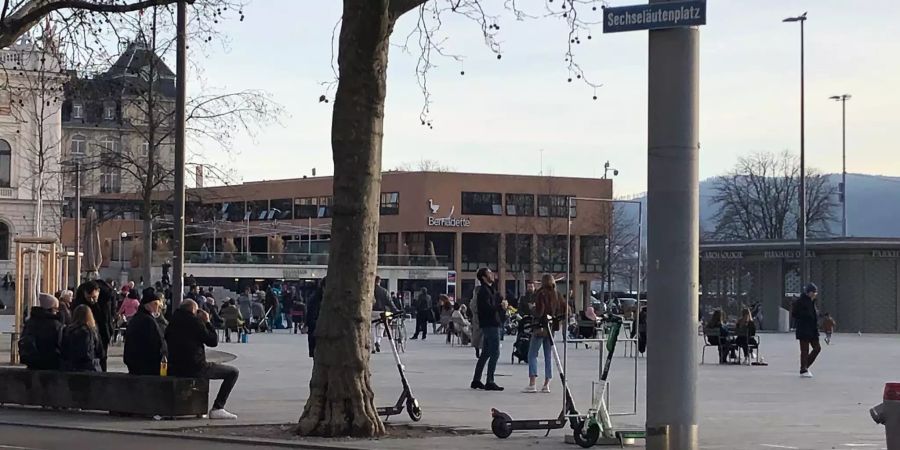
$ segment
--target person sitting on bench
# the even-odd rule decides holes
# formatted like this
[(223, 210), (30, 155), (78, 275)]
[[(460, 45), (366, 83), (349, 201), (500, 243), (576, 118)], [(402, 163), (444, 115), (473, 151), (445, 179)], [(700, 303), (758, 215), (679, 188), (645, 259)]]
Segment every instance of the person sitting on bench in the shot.
[(186, 298), (173, 314), (173, 318), (166, 331), (165, 336), (168, 349), (168, 375), (177, 377), (200, 378), (223, 381), (209, 414), (209, 419), (237, 419), (237, 416), (223, 409), (239, 375), (238, 368), (222, 364), (209, 363), (206, 361), (205, 346), (214, 347), (218, 345), (218, 335), (210, 321), (208, 313), (198, 309), (197, 303)]
[(241, 311), (237, 308), (233, 299), (227, 299), (220, 312), (220, 315), (224, 322), (225, 337), (226, 343), (231, 342), (231, 332), (233, 331), (237, 333), (237, 338), (240, 343), (242, 333), (246, 333), (245, 324)]
[(39, 307), (32, 307), (30, 316), (24, 325), (21, 338), (18, 343), (19, 353), (21, 362), (30, 370), (60, 370), (61, 351), (60, 346), (64, 325), (58, 313), (59, 303), (55, 297), (43, 292), (39, 296)]
[(161, 362), (167, 351), (164, 336), (164, 328), (157, 319), (160, 315), (161, 303), (153, 288), (146, 288), (143, 293), (138, 310), (134, 314), (129, 321), (125, 336), (124, 355), (124, 362), (128, 368), (129, 373), (133, 375), (160, 375)]

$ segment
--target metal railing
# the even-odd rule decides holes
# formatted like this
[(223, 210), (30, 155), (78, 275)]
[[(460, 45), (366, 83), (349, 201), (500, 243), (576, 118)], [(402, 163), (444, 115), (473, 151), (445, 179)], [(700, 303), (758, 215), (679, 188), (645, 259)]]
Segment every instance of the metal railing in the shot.
[[(185, 252), (185, 262), (191, 264), (223, 264), (286, 265), (328, 265), (329, 253), (259, 253), (255, 252), (247, 253), (230, 253), (220, 252), (214, 253), (207, 251), (205, 252)], [(398, 255), (380, 254), (378, 258), (378, 266), (423, 267), (440, 267), (449, 268), (453, 266), (452, 262), (448, 256), (411, 255)]]

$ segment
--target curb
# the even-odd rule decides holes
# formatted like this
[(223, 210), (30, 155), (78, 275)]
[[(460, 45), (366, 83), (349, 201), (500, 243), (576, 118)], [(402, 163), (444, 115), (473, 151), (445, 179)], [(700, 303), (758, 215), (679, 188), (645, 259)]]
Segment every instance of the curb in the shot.
[(129, 430), (105, 428), (99, 428), (84, 426), (40, 424), (5, 421), (0, 420), (0, 426), (11, 426), (44, 429), (75, 431), (155, 437), (175, 438), (189, 440), (215, 442), (232, 444), (313, 450), (368, 450), (366, 448), (302, 442), (285, 440), (229, 436), (214, 436), (200, 435), (167, 431), (145, 430)]

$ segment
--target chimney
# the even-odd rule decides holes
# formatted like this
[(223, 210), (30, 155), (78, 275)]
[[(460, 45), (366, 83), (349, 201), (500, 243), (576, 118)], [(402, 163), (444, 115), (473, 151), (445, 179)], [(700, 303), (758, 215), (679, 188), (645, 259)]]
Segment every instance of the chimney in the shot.
[(316, 168), (312, 168), (312, 176), (315, 177), (316, 175)]

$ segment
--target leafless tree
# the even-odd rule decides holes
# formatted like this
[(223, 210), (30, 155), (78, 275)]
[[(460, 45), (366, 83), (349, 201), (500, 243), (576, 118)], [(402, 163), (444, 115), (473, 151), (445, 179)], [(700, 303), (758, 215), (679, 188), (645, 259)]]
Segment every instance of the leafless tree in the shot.
[[(785, 151), (779, 155), (768, 153), (757, 153), (740, 159), (730, 173), (715, 179), (713, 202), (719, 209), (714, 217), (716, 225), (713, 235), (716, 239), (734, 240), (789, 239), (798, 236), (799, 218), (798, 210), (800, 177), (798, 159)], [(826, 236), (830, 234), (829, 224), (835, 216), (837, 189), (827, 178), (814, 170), (808, 170), (806, 175), (807, 225), (809, 236)]]
[(417, 171), (426, 172), (449, 172), (453, 170), (452, 167), (442, 164), (438, 161), (430, 159), (421, 159), (418, 161), (406, 162), (398, 165), (390, 171), (407, 172)]

